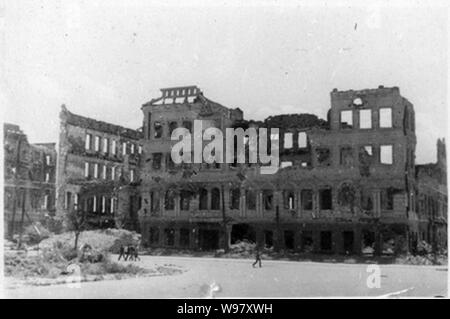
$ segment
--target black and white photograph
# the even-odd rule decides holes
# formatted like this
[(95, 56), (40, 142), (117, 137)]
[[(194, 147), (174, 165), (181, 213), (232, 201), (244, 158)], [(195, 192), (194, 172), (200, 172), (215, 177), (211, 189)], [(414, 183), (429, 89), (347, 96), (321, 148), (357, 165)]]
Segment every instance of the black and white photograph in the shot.
[[(0, 0), (0, 115), (3, 134), (0, 163), (0, 233), (1, 299), (176, 299), (172, 314), (211, 317), (219, 315), (275, 314), (279, 309), (271, 299), (448, 299), (448, 205), (446, 145), (448, 128), (448, 63), (450, 7), (446, 1), (428, 1), (192, 0), (92, 0)], [(206, 302), (212, 299), (220, 299), (213, 307)], [(193, 305), (189, 300), (206, 300)]]

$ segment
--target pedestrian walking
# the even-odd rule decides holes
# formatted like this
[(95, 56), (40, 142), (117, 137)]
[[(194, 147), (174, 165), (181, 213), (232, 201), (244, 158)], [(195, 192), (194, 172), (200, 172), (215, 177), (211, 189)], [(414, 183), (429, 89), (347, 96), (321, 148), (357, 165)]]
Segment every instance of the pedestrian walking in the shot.
[(255, 256), (255, 261), (252, 266), (253, 266), (253, 269), (258, 262), (259, 264), (260, 269), (262, 267), (261, 260), (261, 255), (258, 247), (256, 247)]
[(125, 261), (127, 261), (128, 257), (128, 248), (126, 245), (124, 248), (123, 244), (120, 248), (120, 253), (118, 259), (119, 262), (122, 256)]

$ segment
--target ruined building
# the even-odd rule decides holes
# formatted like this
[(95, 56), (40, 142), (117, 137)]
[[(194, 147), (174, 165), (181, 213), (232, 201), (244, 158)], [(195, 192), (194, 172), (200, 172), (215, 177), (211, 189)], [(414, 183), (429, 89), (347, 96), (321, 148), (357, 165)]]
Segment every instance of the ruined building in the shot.
[(39, 222), (46, 225), (49, 218), (55, 214), (55, 182), (56, 152), (54, 143), (30, 144), (25, 133), (17, 125), (6, 123), (4, 125), (4, 225), (5, 237), (10, 238), (13, 234), (17, 234), (26, 227), (32, 223)]
[[(382, 252), (397, 253), (414, 249), (420, 239), (442, 238), (447, 221), (447, 192), (442, 180), (446, 178), (444, 143), (440, 143), (440, 160), (429, 168), (415, 167), (416, 136), (414, 106), (401, 95), (398, 87), (331, 92), (331, 106), (326, 121), (310, 114), (274, 115), (262, 121), (245, 121), (242, 110), (228, 108), (205, 97), (197, 86), (161, 89), (161, 95), (142, 106), (144, 125), (142, 131), (131, 130), (75, 115), (64, 109), (61, 113), (61, 130), (58, 165), (58, 207), (62, 211), (82, 206), (92, 217), (110, 225), (117, 222), (140, 231), (145, 245), (157, 247), (181, 247), (206, 250), (224, 247), (239, 240), (248, 239), (264, 246), (301, 251), (340, 253)], [(279, 134), (271, 134), (269, 139), (280, 141), (280, 169), (275, 175), (261, 174), (261, 164), (219, 163), (175, 164), (170, 155), (173, 144), (171, 133), (179, 126), (193, 132), (195, 120), (202, 120), (203, 128), (214, 127), (221, 129), (254, 127), (279, 128)], [(424, 205), (423, 196), (435, 198), (442, 212), (432, 215)]]
[(437, 142), (437, 159), (436, 163), (425, 164), (416, 166), (417, 185), (419, 193), (418, 210), (422, 213), (420, 214), (421, 222), (421, 232), (418, 238), (413, 238), (416, 240), (424, 240), (437, 246), (436, 248), (442, 248), (447, 247), (447, 188), (446, 153), (445, 140), (440, 138)]
[[(119, 226), (137, 229), (137, 213), (140, 203), (139, 194), (135, 192), (135, 185), (139, 184), (139, 167), (142, 148), (139, 142), (142, 138), (141, 132), (77, 115), (72, 113), (63, 105), (60, 114), (60, 129), (57, 174), (57, 209), (62, 216), (71, 210), (82, 210), (86, 212), (91, 227), (110, 227)], [(127, 218), (119, 220), (115, 218), (116, 211), (127, 211)], [(125, 197), (120, 200), (119, 196)]]

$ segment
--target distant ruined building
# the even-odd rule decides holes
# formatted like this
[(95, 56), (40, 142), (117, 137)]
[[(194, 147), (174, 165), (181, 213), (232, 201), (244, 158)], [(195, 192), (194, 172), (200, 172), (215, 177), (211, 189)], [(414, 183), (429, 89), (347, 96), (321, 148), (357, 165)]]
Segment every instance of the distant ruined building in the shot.
[[(396, 87), (342, 91), (335, 89), (330, 93), (331, 105), (326, 121), (311, 114), (288, 114), (272, 116), (262, 121), (245, 120), (240, 108), (229, 108), (211, 100), (196, 86), (161, 89), (161, 95), (142, 105), (143, 127), (139, 130), (133, 130), (73, 114), (64, 105), (60, 114), (61, 124), (58, 151), (56, 190), (56, 211), (59, 218), (72, 209), (83, 209), (89, 216), (92, 227), (125, 227), (142, 233), (143, 244), (150, 247), (167, 247), (209, 250), (224, 248), (237, 241), (246, 239), (267, 247), (305, 252), (352, 254), (371, 252), (378, 254), (415, 251), (420, 241), (425, 240), (438, 249), (447, 247), (447, 197), (445, 140), (438, 140), (438, 159), (435, 164), (415, 165), (416, 140), (414, 107)], [(279, 134), (270, 134), (271, 141), (278, 140), (280, 147), (280, 170), (274, 175), (261, 174), (261, 164), (222, 163), (176, 164), (171, 159), (171, 133), (180, 126), (193, 132), (195, 120), (202, 120), (203, 130), (210, 127), (220, 128), (279, 128)]]
[(3, 127), (4, 133), (4, 227), (5, 237), (9, 238), (14, 234), (18, 234), (22, 230), (36, 221), (48, 226), (48, 223), (56, 213), (55, 204), (55, 179), (56, 157), (55, 143), (49, 143), (33, 144), (29, 143), (26, 134), (22, 131), (18, 125), (5, 123)]

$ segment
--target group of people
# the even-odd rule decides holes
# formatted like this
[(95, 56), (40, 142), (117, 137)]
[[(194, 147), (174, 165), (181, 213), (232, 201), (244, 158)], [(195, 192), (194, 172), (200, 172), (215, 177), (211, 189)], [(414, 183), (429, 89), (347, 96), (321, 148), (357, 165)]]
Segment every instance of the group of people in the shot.
[(120, 260), (123, 256), (123, 258), (126, 262), (129, 258), (130, 261), (135, 261), (140, 260), (140, 258), (138, 254), (138, 248), (130, 245), (128, 246), (122, 246), (121, 245), (118, 259), (120, 262)]

